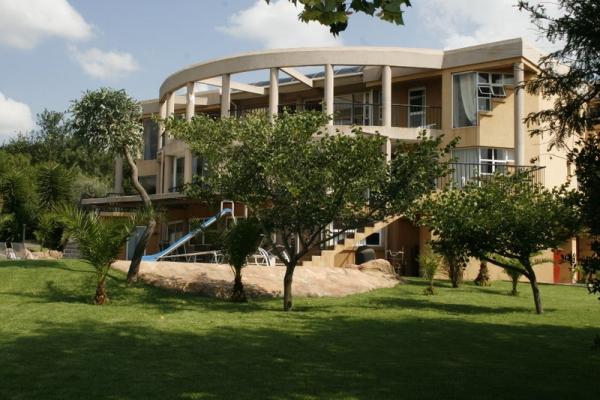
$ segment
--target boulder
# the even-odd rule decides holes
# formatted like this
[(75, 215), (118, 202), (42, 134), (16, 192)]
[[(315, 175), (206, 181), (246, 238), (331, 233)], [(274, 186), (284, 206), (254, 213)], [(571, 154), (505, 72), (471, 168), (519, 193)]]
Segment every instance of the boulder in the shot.
[(387, 274), (394, 275), (396, 274), (394, 269), (390, 262), (384, 259), (377, 259), (369, 261), (362, 264), (358, 265), (358, 269), (365, 272), (370, 271), (379, 271)]

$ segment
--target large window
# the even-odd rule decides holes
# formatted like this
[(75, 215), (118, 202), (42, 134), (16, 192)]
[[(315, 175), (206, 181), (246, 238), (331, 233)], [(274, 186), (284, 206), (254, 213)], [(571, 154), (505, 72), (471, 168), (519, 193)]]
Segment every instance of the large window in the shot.
[(336, 96), (334, 99), (335, 123), (337, 125), (364, 125), (369, 126), (373, 124), (373, 118), (377, 119), (379, 113), (378, 106), (374, 106), (375, 94), (371, 91)]
[(143, 160), (152, 160), (156, 159), (158, 143), (158, 124), (154, 120), (150, 119), (145, 119), (143, 122), (143, 131), (144, 129), (143, 138), (144, 143), (143, 152)]
[(464, 73), (462, 74), (455, 74), (453, 77), (453, 127), (455, 128), (473, 126), (477, 125), (477, 117), (476, 88), (476, 73)]
[(506, 170), (506, 165), (509, 164), (514, 163), (514, 151), (511, 149), (489, 148), (479, 148), (479, 157), (481, 165), (481, 174), (492, 174), (496, 172), (502, 172)]
[(201, 156), (197, 155), (193, 157), (192, 166), (193, 176), (204, 176), (207, 174), (208, 170), (208, 166), (206, 160)]
[(469, 148), (465, 149), (457, 149), (453, 150), (452, 155), (456, 163), (453, 167), (453, 183), (459, 187), (464, 186), (467, 182), (476, 177), (482, 175), (490, 175), (498, 172), (502, 173), (507, 171), (507, 166), (514, 163), (514, 153), (513, 149), (494, 148)]
[(513, 80), (513, 76), (512, 75), (497, 73), (482, 73), (477, 73), (478, 78), (477, 95), (478, 103), (477, 101), (479, 111), (491, 111), (491, 98), (499, 98), (506, 97), (505, 88), (505, 84), (512, 84)]
[(409, 111), (409, 127), (424, 127), (426, 124), (426, 111), (425, 107), (426, 103), (426, 88), (413, 88), (408, 91)]
[(492, 111), (492, 98), (501, 98), (506, 96), (505, 89), (505, 85), (513, 84), (513, 75), (509, 74), (481, 72), (471, 72), (467, 73), (455, 74), (453, 77), (453, 128), (473, 126), (477, 125), (477, 111)]
[(172, 189), (175, 191), (180, 191), (178, 190), (184, 183), (184, 167), (185, 163), (184, 161), (184, 157), (180, 157), (178, 158), (174, 158), (173, 163), (173, 178)]

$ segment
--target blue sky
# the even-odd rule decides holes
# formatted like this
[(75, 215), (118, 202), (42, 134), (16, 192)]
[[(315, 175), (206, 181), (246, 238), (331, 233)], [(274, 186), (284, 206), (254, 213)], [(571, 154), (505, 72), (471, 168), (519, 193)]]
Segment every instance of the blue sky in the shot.
[[(307, 25), (296, 21), (297, 10), (286, 0), (273, 0), (270, 6), (259, 0), (0, 0), (0, 142), (20, 131), (32, 129), (36, 114), (45, 108), (62, 111), (68, 108), (71, 100), (79, 97), (83, 90), (106, 86), (124, 88), (133, 96), (141, 100), (156, 97), (160, 84), (171, 73), (189, 64), (244, 51), (268, 48), (334, 45), (362, 45), (441, 48), (451, 48), (521, 36), (536, 40), (537, 34), (526, 17), (514, 7), (515, 0), (413, 0), (413, 5), (405, 14), (406, 26), (396, 26), (365, 16), (352, 16), (349, 29), (336, 39), (330, 36), (327, 29), (316, 24)], [(538, 41), (539, 48), (547, 49), (549, 45)]]

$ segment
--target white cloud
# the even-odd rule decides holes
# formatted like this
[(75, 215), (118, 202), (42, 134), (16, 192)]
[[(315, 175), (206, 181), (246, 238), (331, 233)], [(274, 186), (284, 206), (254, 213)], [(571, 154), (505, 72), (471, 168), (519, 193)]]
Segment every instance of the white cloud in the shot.
[(34, 47), (42, 40), (48, 37), (59, 37), (71, 40), (80, 40), (89, 38), (92, 34), (92, 28), (76, 10), (65, 0), (0, 0), (0, 44), (22, 49), (30, 49)]
[(81, 51), (75, 47), (71, 46), (70, 51), (72, 56), (79, 64), (87, 74), (94, 78), (105, 79), (118, 78), (138, 70), (139, 66), (133, 55), (125, 52), (107, 51), (103, 51), (97, 48), (93, 48), (83, 51)]
[(4, 94), (0, 92), (0, 143), (1, 143), (10, 138), (16, 136), (17, 133), (25, 133), (34, 128), (34, 123), (31, 111), (28, 105), (14, 100), (5, 96)]
[(304, 23), (298, 20), (298, 14), (302, 11), (287, 0), (276, 0), (268, 4), (263, 0), (258, 0), (250, 7), (240, 11), (231, 16), (227, 26), (217, 28), (218, 30), (238, 39), (254, 41), (259, 43), (263, 48), (279, 48), (317, 46), (333, 46), (342, 44), (341, 39), (333, 37), (328, 28), (316, 22)]
[[(541, 49), (547, 51), (557, 47), (544, 40), (540, 40), (538, 32), (530, 20), (527, 12), (519, 10), (516, 4), (518, 0), (451, 0), (421, 0), (414, 3), (414, 8), (419, 17), (424, 29), (434, 32), (441, 40), (444, 47), (449, 49), (519, 37), (523, 37)], [(558, 8), (555, 3), (543, 2), (550, 13), (554, 15), (558, 14)]]

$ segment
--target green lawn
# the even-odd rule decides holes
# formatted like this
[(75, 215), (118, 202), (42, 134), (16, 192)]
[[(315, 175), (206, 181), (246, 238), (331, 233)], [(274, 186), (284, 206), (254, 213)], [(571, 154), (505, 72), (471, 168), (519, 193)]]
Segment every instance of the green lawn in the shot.
[(279, 300), (256, 301), (243, 305), (185, 295), (178, 295), (147, 287), (126, 288), (123, 274), (113, 272), (108, 286), (111, 303), (105, 307), (88, 304), (94, 290), (92, 269), (81, 262), (0, 262), (0, 399), (406, 399), (566, 399), (592, 398), (597, 391), (600, 349), (593, 349), (593, 338), (600, 333), (600, 302), (580, 287), (541, 286), (546, 315), (535, 315), (528, 286), (522, 284), (520, 297), (508, 297), (509, 284), (496, 282), (490, 289), (467, 285), (461, 289), (452, 289), (442, 282), (436, 296), (424, 296), (419, 279), (394, 288), (338, 299), (296, 299), (296, 311), (283, 314)]

